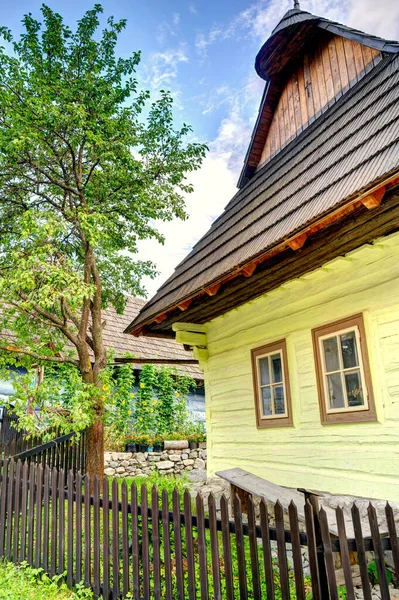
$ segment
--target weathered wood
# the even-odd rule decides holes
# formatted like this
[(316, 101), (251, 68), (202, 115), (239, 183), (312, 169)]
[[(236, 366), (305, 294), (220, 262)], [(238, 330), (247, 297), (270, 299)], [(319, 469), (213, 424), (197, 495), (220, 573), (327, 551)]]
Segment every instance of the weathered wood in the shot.
[(309, 501), (307, 499), (305, 506), (305, 520), (307, 536), (308, 546), (309, 562), (312, 586), (312, 594), (314, 600), (320, 600), (321, 596), (320, 591), (319, 568), (318, 569), (317, 549), (316, 538), (314, 526), (314, 522), (313, 509)]
[(219, 552), (217, 527), (216, 505), (214, 496), (211, 492), (208, 497), (209, 526), (210, 534), (211, 557), (212, 567), (213, 588), (214, 600), (221, 600), (221, 590), (220, 571)]
[(178, 490), (175, 487), (172, 494), (173, 514), (174, 541), (175, 551), (176, 574), (177, 594), (178, 600), (184, 600), (184, 584), (183, 565), (181, 533), (180, 510), (180, 499)]
[(85, 477), (84, 492), (84, 582), (87, 587), (91, 586), (91, 525), (90, 520), (91, 516), (90, 503), (90, 492), (91, 482), (90, 477), (87, 473)]
[(343, 511), (341, 507), (336, 507), (336, 514), (339, 538), (340, 544), (342, 565), (344, 570), (346, 590), (348, 600), (355, 600), (354, 586), (353, 585), (350, 560), (347, 542), (347, 537), (346, 533), (344, 516)]
[(369, 502), (368, 511), (368, 515), (370, 526), (377, 568), (381, 596), (382, 600), (390, 600), (390, 597), (388, 585), (385, 568), (385, 562), (384, 553), (381, 541), (376, 511), (373, 505)]
[(59, 504), (58, 495), (58, 472), (54, 467), (51, 472), (51, 546), (50, 569), (50, 575), (53, 576), (57, 573), (57, 555), (58, 533), (58, 502)]
[(282, 600), (289, 600), (290, 596), (289, 587), (289, 581), (286, 552), (285, 541), (284, 516), (283, 509), (281, 504), (278, 500), (275, 505), (275, 514), (276, 530), (277, 544), (278, 558), (280, 577), (280, 581)]
[(67, 547), (67, 583), (69, 587), (73, 587), (74, 577), (74, 523), (74, 472), (70, 470), (67, 476), (67, 492), (68, 496), (67, 503), (68, 534)]
[(170, 540), (169, 517), (169, 508), (168, 495), (165, 488), (162, 492), (162, 516), (163, 534), (164, 556), (165, 584), (165, 600), (173, 600), (172, 595), (171, 561)]
[[(109, 533), (109, 484), (108, 477), (104, 477), (103, 482), (103, 507), (102, 511), (103, 517), (103, 595), (105, 599), (109, 598), (110, 590), (110, 561), (109, 550), (110, 546)], [(136, 596), (134, 600), (137, 600)]]
[[(390, 540), (395, 572), (396, 581), (399, 582), (399, 542), (396, 530), (395, 520), (392, 508), (387, 501), (385, 509), (386, 518)], [(369, 600), (368, 598), (364, 600)]]
[[(297, 600), (305, 600), (304, 580), (303, 571), (301, 547), (300, 540), (298, 518), (298, 512), (295, 504), (292, 500), (289, 505), (288, 510), (290, 525), (293, 560), (296, 594)], [(331, 600), (339, 600), (336, 598), (331, 598)]]
[[(21, 496), (21, 485), (22, 463), (18, 459), (16, 468), (15, 485), (15, 490), (14, 515), (13, 538), (13, 553), (12, 551), (13, 562), (16, 563), (18, 559), (19, 551), (20, 529), (20, 518)], [(46, 519), (46, 504), (45, 507), (45, 513), (44, 522)], [(47, 563), (45, 563), (46, 569), (47, 571)], [(48, 495), (48, 487), (47, 489), (47, 497)], [(48, 501), (47, 503), (47, 511), (48, 509)]]
[(129, 548), (128, 525), (128, 506), (127, 489), (127, 485), (125, 480), (123, 480), (121, 488), (121, 498), (122, 520), (121, 524), (122, 532), (122, 552), (123, 570), (123, 596), (126, 596), (128, 593), (130, 588), (129, 569)]
[(236, 547), (237, 557), (238, 575), (239, 579), (240, 599), (243, 600), (248, 600), (248, 594), (246, 574), (246, 566), (242, 521), (241, 502), (237, 495), (233, 498), (233, 508), (235, 528)]
[(138, 527), (138, 510), (137, 491), (137, 487), (135, 483), (131, 483), (131, 510), (132, 532), (132, 587), (134, 600), (140, 600), (140, 590), (139, 567), (139, 550)]
[(21, 562), (25, 560), (26, 556), (26, 547), (27, 525), (27, 515), (28, 493), (28, 463), (25, 461), (22, 468), (22, 489), (21, 512), (21, 523), (20, 546), (19, 561)]
[[(82, 477), (80, 470), (76, 477), (76, 580), (79, 584), (82, 580), (82, 537), (83, 533), (82, 524)], [(95, 529), (94, 530), (94, 544), (96, 544), (96, 540)], [(96, 490), (96, 482), (94, 482), (94, 490)]]
[(5, 529), (6, 513), (7, 499), (10, 493), (9, 465), (9, 458), (5, 455), (3, 459), (2, 472), (1, 488), (0, 511), (0, 558), (4, 558), (5, 540)]
[(264, 562), (264, 567), (266, 582), (266, 586), (267, 600), (274, 600), (274, 579), (270, 540), (269, 519), (267, 505), (265, 500), (263, 497), (260, 503), (260, 520), (262, 543)]
[(200, 578), (199, 576), (201, 600), (208, 600), (208, 582), (207, 565), (206, 546), (204, 520), (204, 506), (203, 499), (200, 493), (198, 493), (196, 499), (197, 525), (198, 552), (200, 572)]
[[(36, 469), (34, 463), (31, 462), (29, 472), (29, 498), (28, 521), (27, 555), (27, 560), (28, 564), (33, 565), (34, 529), (35, 502), (36, 480)], [(3, 538), (0, 530), (0, 540), (4, 539)], [(7, 474), (7, 467), (3, 467), (6, 469), (3, 473)], [(1, 508), (0, 506), (0, 520), (1, 518)], [(0, 550), (0, 556), (2, 556), (2, 552)]]
[(58, 473), (58, 486), (59, 508), (59, 529), (58, 552), (58, 572), (63, 573), (65, 569), (65, 507), (64, 490), (65, 478), (63, 468)]
[(328, 582), (331, 600), (338, 600), (337, 582), (336, 581), (334, 559), (328, 521), (326, 512), (323, 507), (319, 512), (320, 528), (324, 552)]
[[(191, 496), (187, 489), (184, 493), (184, 507), (185, 529), (187, 563), (188, 589), (188, 596), (189, 600), (196, 600), (195, 567), (192, 521)], [(155, 559), (154, 561), (154, 581), (155, 579)], [(153, 501), (153, 519), (155, 506)], [(154, 596), (155, 594), (155, 582), (154, 584)]]
[[(41, 556), (42, 524), (42, 503), (43, 481), (43, 468), (40, 464), (37, 470), (36, 502), (36, 513), (35, 544), (35, 567), (38, 568), (41, 566)], [(61, 531), (60, 532), (60, 545), (61, 543)], [(60, 524), (61, 522), (61, 514), (60, 516)], [(62, 538), (63, 541), (63, 535)]]
[[(100, 596), (100, 587), (101, 583), (100, 576), (100, 482), (98, 476), (95, 476), (93, 483), (93, 590), (96, 597)], [(77, 525), (76, 534), (81, 540), (81, 532), (79, 536), (78, 527)], [(78, 485), (77, 487), (78, 493), (79, 493)], [(81, 523), (80, 525), (80, 532), (81, 530)]]
[(234, 591), (233, 578), (232, 563), (231, 546), (230, 531), (229, 518), (228, 501), (224, 495), (222, 495), (220, 502), (223, 549), (224, 569), (226, 600), (234, 600)]
[(368, 572), (368, 567), (364, 545), (362, 526), (360, 514), (359, 510), (355, 503), (354, 503), (351, 510), (353, 523), (354, 527), (357, 550), (357, 557), (360, 570), (361, 581), (362, 585), (364, 600), (372, 600), (372, 597)]
[[(152, 520), (152, 535), (153, 557), (154, 600), (161, 600), (161, 572), (160, 549), (159, 518), (159, 499), (157, 486), (153, 484), (151, 498)], [(189, 566), (190, 560), (190, 550), (189, 541), (188, 539), (186, 544), (187, 554), (187, 561)], [(190, 569), (189, 571), (189, 578), (190, 576)]]
[(247, 501), (248, 529), (248, 533), (251, 565), (252, 585), (252, 592), (254, 600), (261, 600), (261, 595), (260, 578), (259, 567), (258, 548), (256, 530), (256, 525), (254, 505), (252, 498), (250, 496)]
[[(119, 528), (118, 483), (117, 477), (112, 480), (112, 562), (113, 582), (112, 587), (113, 593), (113, 597), (118, 598), (120, 593), (119, 572)], [(143, 519), (143, 553), (145, 543), (144, 538), (145, 534), (144, 525), (144, 516)], [(146, 594), (146, 588), (144, 588), (144, 596), (147, 597)], [(147, 531), (147, 537), (148, 535), (148, 529)], [(147, 544), (148, 542), (148, 536), (147, 538)]]

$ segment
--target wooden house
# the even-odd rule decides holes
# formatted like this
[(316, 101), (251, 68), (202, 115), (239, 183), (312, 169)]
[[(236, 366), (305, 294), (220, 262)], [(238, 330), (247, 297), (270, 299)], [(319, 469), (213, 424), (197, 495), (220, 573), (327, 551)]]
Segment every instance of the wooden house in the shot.
[(211, 473), (237, 466), (281, 485), (395, 500), (399, 500), (399, 43), (382, 39), (311, 14), (296, 7), (286, 13), (256, 56), (255, 71), (267, 82), (236, 193), (224, 211), (127, 329), (132, 334), (172, 337), (194, 349), (205, 374), (208, 441), (208, 467)]

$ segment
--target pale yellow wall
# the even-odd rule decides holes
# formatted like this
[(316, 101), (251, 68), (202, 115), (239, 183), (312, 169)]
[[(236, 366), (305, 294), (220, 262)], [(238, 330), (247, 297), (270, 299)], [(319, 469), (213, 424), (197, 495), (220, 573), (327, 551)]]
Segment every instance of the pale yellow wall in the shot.
[[(276, 483), (293, 487), (302, 487), (399, 501), (399, 233), (363, 247), (275, 290), (207, 323), (208, 361), (202, 365), (205, 372), (208, 440), (208, 468), (211, 472), (239, 466)], [(378, 422), (321, 426), (320, 422), (311, 334), (311, 328), (360, 312), (364, 315)], [(285, 337), (287, 344), (294, 426), (260, 430), (256, 427), (251, 370), (250, 349)]]

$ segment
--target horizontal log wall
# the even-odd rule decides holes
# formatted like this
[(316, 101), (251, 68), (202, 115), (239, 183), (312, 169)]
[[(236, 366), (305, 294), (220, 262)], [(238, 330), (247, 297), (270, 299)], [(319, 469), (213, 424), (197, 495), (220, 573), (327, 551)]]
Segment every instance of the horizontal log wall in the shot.
[(354, 41), (337, 36), (333, 36), (330, 40), (324, 41), (316, 45), (312, 51), (306, 53), (301, 60), (298, 68), (289, 78), (283, 89), (272, 119), (258, 167), (281, 149), (290, 140), (297, 135), (334, 101), (338, 99), (347, 89), (367, 73), (381, 57), (379, 52)]
[[(207, 438), (208, 468), (209, 473), (238, 466), (281, 485), (309, 488), (368, 497), (397, 499), (399, 495), (399, 459), (397, 455), (399, 427), (399, 234), (395, 233), (328, 262), (321, 267), (225, 314), (208, 323), (207, 332), (209, 359), (205, 366), (207, 409)], [(377, 423), (359, 423), (322, 426), (320, 422), (311, 329), (360, 312), (364, 315), (372, 379), (378, 419)], [(251, 367), (251, 349), (282, 339), (286, 338), (294, 426), (257, 430)]]

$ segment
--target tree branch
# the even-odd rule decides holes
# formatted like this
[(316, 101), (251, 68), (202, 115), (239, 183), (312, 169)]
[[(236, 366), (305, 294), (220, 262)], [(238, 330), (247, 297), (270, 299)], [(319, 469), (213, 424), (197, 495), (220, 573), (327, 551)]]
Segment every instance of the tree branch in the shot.
[(0, 350), (17, 354), (21, 354), (29, 356), (37, 360), (63, 364), (66, 363), (79, 367), (79, 361), (68, 357), (60, 357), (41, 355), (26, 349), (12, 346), (0, 346)]

